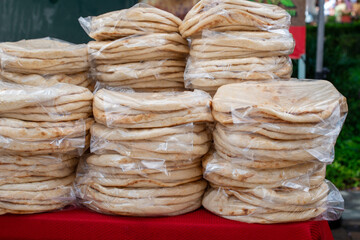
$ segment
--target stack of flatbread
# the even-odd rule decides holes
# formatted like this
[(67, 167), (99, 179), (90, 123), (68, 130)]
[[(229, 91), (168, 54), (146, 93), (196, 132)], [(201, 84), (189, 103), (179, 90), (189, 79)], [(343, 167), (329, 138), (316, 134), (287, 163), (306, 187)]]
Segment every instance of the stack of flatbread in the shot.
[(90, 36), (96, 40), (88, 43), (89, 53), (92, 66), (91, 71), (98, 84), (98, 88), (109, 87), (132, 89), (140, 92), (163, 91), (182, 91), (184, 88), (184, 74), (186, 62), (186, 58), (189, 53), (188, 42), (180, 36), (178, 28), (181, 23), (180, 19), (169, 13), (159, 9), (143, 4), (139, 4), (129, 9), (122, 10), (108, 13), (95, 17), (85, 19), (81, 18), (80, 21)]
[(212, 142), (212, 137), (205, 123), (213, 121), (210, 108), (211, 98), (207, 93), (198, 90), (194, 92), (150, 93), (118, 92), (101, 89), (96, 94), (94, 100), (94, 115), (97, 122), (91, 128), (91, 152), (95, 154), (89, 157), (79, 165), (76, 183), (78, 196), (83, 204), (89, 208), (102, 213), (137, 216), (162, 216), (177, 215), (192, 211), (200, 207), (202, 196), (207, 185), (202, 178), (201, 158), (208, 152)]
[(28, 86), (0, 82), (0, 214), (10, 213), (19, 214), (33, 213), (53, 210), (61, 208), (74, 201), (75, 195), (72, 186), (75, 176), (74, 172), (78, 163), (78, 158), (88, 147), (90, 143), (90, 128), (94, 120), (89, 118), (92, 114), (92, 104), (93, 94), (86, 88), (67, 84), (59, 83), (50, 87)]
[(275, 81), (265, 83), (261, 82), (247, 82), (239, 84), (231, 84), (220, 87), (213, 100), (213, 115), (217, 123), (213, 132), (215, 151), (209, 153), (203, 158), (204, 178), (210, 182), (212, 187), (205, 196), (203, 204), (208, 210), (230, 219), (253, 223), (276, 223), (308, 220), (335, 209), (330, 209), (328, 195), (337, 195), (336, 188), (330, 191), (325, 181), (326, 165), (332, 162), (334, 158), (334, 146), (346, 117), (347, 109), (346, 99), (329, 82), (320, 80), (293, 80), (283, 82)]
[(268, 81), (273, 79), (288, 80), (292, 73), (292, 64), (288, 55), (293, 52), (295, 44), (292, 36), (289, 32), (290, 18), (286, 11), (277, 6), (250, 2), (245, 0), (202, 0), (188, 13), (179, 29), (183, 37), (191, 37), (190, 55), (185, 73), (185, 87), (189, 89), (200, 89), (208, 92), (213, 95), (220, 86), (227, 84), (249, 81)]
[(16, 42), (6, 42), (0, 44), (0, 55), (1, 63), (0, 80), (6, 82), (14, 83), (22, 85), (39, 86), (51, 86), (58, 83), (66, 83), (91, 88), (91, 81), (88, 72), (89, 68), (87, 48), (85, 44), (77, 45), (54, 39), (44, 38), (42, 39), (23, 40)]

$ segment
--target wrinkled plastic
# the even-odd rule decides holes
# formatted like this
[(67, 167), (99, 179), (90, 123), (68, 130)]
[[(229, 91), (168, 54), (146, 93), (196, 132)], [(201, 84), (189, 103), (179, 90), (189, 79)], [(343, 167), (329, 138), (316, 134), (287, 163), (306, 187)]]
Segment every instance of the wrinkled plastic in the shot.
[(93, 89), (93, 81), (88, 72), (89, 68), (87, 46), (84, 44), (77, 45), (53, 38), (40, 38), (42, 39), (23, 40), (16, 42), (8, 42), (0, 43), (0, 81), (22, 85), (37, 86), (51, 86), (60, 83), (66, 83)]
[(80, 162), (77, 172), (76, 182), (75, 186), (79, 202), (84, 206), (98, 212), (108, 214), (132, 216), (170, 216), (183, 214), (195, 210), (201, 206), (201, 201), (207, 185), (206, 181), (202, 180), (202, 175), (201, 160), (197, 159), (192, 161), (169, 161), (166, 159), (157, 159), (145, 158), (144, 154), (142, 158), (132, 158), (116, 154), (105, 154), (103, 155), (92, 155)]
[(133, 128), (144, 128), (167, 127), (196, 122), (213, 122), (210, 106), (211, 102), (211, 97), (205, 92), (197, 90), (193, 92), (172, 92), (150, 93), (118, 92), (102, 89), (94, 95), (94, 115), (96, 122), (106, 125), (108, 127)]
[(209, 60), (204, 60), (196, 59), (192, 57), (188, 58), (186, 69), (184, 74), (185, 84), (185, 88), (190, 89), (200, 89), (214, 95), (219, 87), (227, 84), (240, 83), (248, 81), (262, 81), (264, 82), (276, 80), (286, 80), (290, 79), (293, 70), (293, 66), (290, 58), (286, 56), (280, 57), (268, 57), (260, 58), (256, 57), (233, 59)]
[(202, 30), (223, 31), (266, 31), (276, 29), (287, 29), (290, 27), (291, 19), (290, 15), (283, 9), (277, 6), (241, 0), (230, 1), (226, 0), (202, 0), (189, 11), (179, 29), (183, 37), (189, 37), (201, 34)]
[(204, 31), (200, 37), (195, 37), (191, 39), (191, 49), (190, 56), (199, 60), (237, 59), (240, 58), (263, 57), (288, 56), (294, 52), (295, 42), (290, 32), (286, 29), (279, 29), (277, 30), (273, 30), (262, 32), (232, 31), (222, 32)]
[(96, 124), (91, 127), (91, 152), (98, 154), (111, 153), (116, 153), (133, 158), (143, 158), (164, 161), (186, 161), (198, 159), (207, 153), (211, 145), (212, 137), (205, 124), (196, 124), (190, 123), (190, 124), (171, 127), (167, 127), (150, 129), (135, 129), (113, 128), (108, 128), (100, 124)]
[(59, 84), (49, 87), (22, 86), (17, 84), (2, 83), (0, 85), (0, 152), (3, 154), (8, 154), (24, 156), (58, 153), (76, 153), (80, 155), (87, 149), (90, 143), (90, 138), (89, 131), (94, 119), (89, 118), (92, 114), (92, 101), (93, 95), (88, 89), (67, 84)]
[(85, 17), (87, 18), (80, 17), (79, 22), (87, 34), (92, 38), (98, 41), (112, 40), (133, 35), (140, 35), (156, 33), (167, 33), (178, 32), (178, 28), (181, 23), (181, 20), (172, 14), (162, 10), (158, 9), (146, 4), (141, 3), (135, 5), (131, 8), (107, 13), (96, 17)]
[(346, 117), (348, 110), (346, 100), (334, 87), (330, 82), (318, 80), (300, 80), (292, 79), (291, 81), (262, 83), (256, 82), (249, 82), (224, 86), (219, 89), (213, 100), (213, 115), (218, 124), (214, 133), (215, 148), (223, 157), (231, 159), (238, 158), (257, 161), (318, 161), (330, 164), (334, 158), (334, 147)]
[(313, 188), (306, 191), (283, 188), (271, 189), (264, 188), (261, 186), (250, 189), (220, 187), (210, 188), (205, 195), (203, 202), (204, 207), (215, 214), (229, 219), (243, 222), (252, 223), (270, 224), (292, 222), (305, 221), (313, 219), (318, 220), (334, 221), (340, 218), (341, 214), (344, 210), (344, 201), (340, 193), (333, 184), (326, 180), (322, 182), (319, 186)]
[(132, 36), (114, 41), (96, 42), (88, 42), (91, 65), (92, 65), (91, 72), (92, 77), (105, 86), (138, 89), (165, 89), (184, 88), (184, 74), (186, 62), (185, 60), (189, 52), (187, 41), (182, 38), (178, 33), (171, 33), (167, 34), (155, 34), (140, 36)]
[(73, 185), (75, 177), (74, 173), (78, 162), (76, 155), (40, 155), (25, 157), (2, 155), (0, 159), (0, 214), (12, 213), (13, 214), (28, 214), (52, 211), (61, 209), (70, 204), (74, 204), (76, 197)]
[(1, 69), (6, 72), (26, 74), (41, 74), (45, 75), (66, 74), (73, 74), (88, 71), (89, 65), (87, 58), (87, 49), (85, 44), (76, 45), (56, 39), (46, 38), (41, 39), (23, 40), (16, 42), (8, 42), (0, 44), (0, 49)]

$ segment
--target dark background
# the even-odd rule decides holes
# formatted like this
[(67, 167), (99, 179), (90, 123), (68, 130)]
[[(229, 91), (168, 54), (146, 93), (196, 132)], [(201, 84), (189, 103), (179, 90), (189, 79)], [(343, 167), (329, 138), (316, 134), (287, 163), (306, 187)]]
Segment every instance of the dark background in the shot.
[(117, 10), (130, 7), (137, 3), (137, 0), (0, 0), (0, 42), (7, 41), (17, 41), (22, 39), (26, 39), (48, 37), (53, 37), (75, 43), (87, 43), (90, 39), (80, 25), (78, 21), (78, 17), (96, 16), (106, 12)]

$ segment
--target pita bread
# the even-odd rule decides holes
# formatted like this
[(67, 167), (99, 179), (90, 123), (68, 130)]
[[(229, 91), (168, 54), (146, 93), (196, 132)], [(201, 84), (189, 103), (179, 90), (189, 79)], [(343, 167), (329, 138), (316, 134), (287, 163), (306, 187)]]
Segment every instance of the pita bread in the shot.
[[(91, 26), (89, 30), (89, 36), (99, 41), (104, 40), (110, 40), (137, 34), (158, 33), (167, 32), (169, 33), (177, 31), (178, 26), (181, 24), (181, 20), (173, 15), (165, 11), (145, 5), (136, 5), (129, 9), (111, 12), (95, 17), (91, 19)], [(79, 19), (83, 26), (87, 24), (85, 19)], [(85, 26), (86, 30), (87, 26)]]
[(249, 183), (222, 176), (212, 172), (206, 175), (206, 179), (213, 185), (224, 187), (239, 188), (255, 188), (259, 187), (263, 188), (272, 189), (282, 187), (294, 188), (305, 189), (314, 188), (320, 185), (324, 181), (326, 172), (326, 167), (314, 172), (312, 175), (303, 175), (293, 179), (289, 179), (283, 180), (269, 184), (270, 183), (261, 183), (263, 184), (255, 183)]
[(0, 136), (8, 138), (15, 140), (26, 141), (56, 140), (67, 138), (71, 138), (75, 137), (84, 136), (94, 122), (94, 120), (90, 118), (84, 120), (63, 122), (30, 122), (7, 118), (0, 118)]
[[(199, 144), (203, 144), (211, 141), (211, 136), (209, 132), (205, 129), (205, 126), (195, 126), (197, 125), (188, 126), (188, 132), (180, 132), (178, 131), (186, 129), (186, 125), (184, 126), (178, 126), (165, 128), (149, 129), (124, 129), (118, 128), (112, 129), (108, 128), (100, 124), (96, 124), (91, 127), (91, 134), (94, 139), (110, 141), (120, 141), (126, 143), (132, 143), (136, 145), (139, 143), (145, 143), (144, 140), (153, 142), (154, 143), (178, 143), (180, 147), (183, 144), (191, 144), (195, 145)], [(148, 137), (136, 137), (140, 135), (141, 136), (150, 136)], [(201, 132), (197, 130), (203, 128)], [(197, 132), (193, 132), (194, 128)], [(127, 134), (130, 137), (126, 137)]]
[[(322, 80), (312, 81), (301, 81), (293, 79), (291, 81), (256, 83), (249, 82), (238, 84), (233, 84), (221, 87), (218, 91), (213, 100), (213, 108), (215, 112), (225, 113), (241, 111), (246, 111), (246, 114), (256, 113), (260, 116), (263, 113), (278, 119), (290, 122), (299, 123), (304, 123), (321, 122), (328, 118), (336, 111), (339, 118), (342, 112), (347, 112), (346, 99), (337, 91), (331, 83)], [(242, 96), (240, 100), (239, 94)]]
[(327, 209), (323, 206), (314, 206), (310, 207), (303, 211), (291, 211), (291, 206), (289, 206), (289, 210), (284, 210), (282, 211), (265, 208), (243, 202), (237, 198), (233, 196), (228, 196), (220, 191), (220, 192), (215, 189), (211, 189), (206, 194), (203, 200), (203, 206), (210, 211), (220, 216), (234, 220), (252, 223), (277, 223), (288, 222), (305, 221), (314, 218), (324, 212)]
[(3, 113), (20, 109), (27, 107), (31, 107), (46, 106), (50, 103), (53, 106), (58, 104), (74, 102), (75, 101), (87, 101), (92, 100), (93, 97), (91, 92), (88, 89), (68, 84), (57, 84), (48, 88), (28, 86), (21, 86), (13, 84), (0, 83), (0, 112)]
[(222, 158), (223, 154), (212, 149), (208, 154), (204, 156), (203, 160), (203, 164), (207, 163), (206, 167), (203, 165), (205, 169), (205, 173), (204, 174), (209, 171), (211, 172), (214, 168), (215, 171), (221, 167), (216, 164), (218, 161), (220, 164), (225, 163), (229, 163), (233, 165), (234, 167), (237, 166), (241, 166), (246, 168), (255, 169), (278, 169), (291, 167), (296, 165), (306, 163), (301, 161), (281, 160), (268, 161), (256, 160), (248, 160), (244, 158)]
[(252, 31), (287, 28), (288, 29), (290, 25), (290, 15), (283, 9), (277, 6), (272, 5), (249, 2), (242, 0), (217, 0), (216, 2), (207, 0), (202, 0), (193, 7), (186, 16), (182, 24), (180, 25), (179, 30), (183, 37), (187, 37), (195, 35), (202, 32), (203, 30), (208, 29), (231, 26), (237, 28), (232, 30), (254, 30)]

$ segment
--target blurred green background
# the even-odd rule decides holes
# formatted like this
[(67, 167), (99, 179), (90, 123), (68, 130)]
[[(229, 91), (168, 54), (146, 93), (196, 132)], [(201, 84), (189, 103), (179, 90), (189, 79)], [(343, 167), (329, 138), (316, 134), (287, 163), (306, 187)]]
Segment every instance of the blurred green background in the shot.
[[(336, 186), (342, 189), (360, 187), (360, 69), (360, 23), (344, 24), (338, 24), (330, 22), (326, 27), (324, 66), (330, 70), (327, 79), (331, 81), (348, 100), (349, 106), (349, 114), (343, 130), (336, 146), (336, 159), (333, 165), (328, 167), (327, 176)], [(23, 39), (46, 37), (53, 37), (76, 43), (87, 43), (90, 39), (78, 23), (79, 16), (95, 16), (106, 12), (130, 7), (135, 4), (137, 0), (19, 0), (0, 0), (0, 41), (17, 41)], [(316, 50), (316, 34), (317, 28), (313, 26), (307, 26), (307, 78), (313, 78), (315, 74)], [(294, 60), (294, 77), (297, 77), (297, 62)]]

